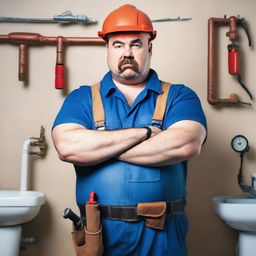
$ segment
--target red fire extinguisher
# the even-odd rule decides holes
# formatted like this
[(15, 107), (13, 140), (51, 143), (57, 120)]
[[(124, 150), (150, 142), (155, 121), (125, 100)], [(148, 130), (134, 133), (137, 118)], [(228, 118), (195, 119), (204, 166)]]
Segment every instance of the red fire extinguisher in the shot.
[(239, 66), (239, 45), (235, 44), (229, 44), (228, 47), (228, 70), (230, 74), (235, 75), (233, 74), (238, 74), (240, 73)]

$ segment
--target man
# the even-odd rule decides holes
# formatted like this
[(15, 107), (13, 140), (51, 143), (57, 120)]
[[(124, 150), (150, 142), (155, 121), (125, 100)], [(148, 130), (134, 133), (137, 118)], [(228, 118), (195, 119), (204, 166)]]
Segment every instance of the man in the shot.
[[(163, 89), (155, 71), (149, 68), (152, 52), (152, 40), (157, 36), (147, 15), (131, 5), (124, 5), (111, 13), (107, 17), (99, 34), (107, 42), (107, 62), (110, 70), (100, 83), (100, 97), (104, 107), (104, 113), (105, 119), (104, 130), (97, 130), (94, 113), (91, 86), (82, 86), (70, 94), (65, 101), (55, 121), (52, 134), (53, 140), (61, 160), (73, 163), (75, 168), (77, 177), (76, 192), (78, 206), (84, 204), (91, 190), (96, 192), (99, 204), (109, 207), (107, 213), (102, 214), (104, 255), (115, 256), (123, 256), (127, 255), (138, 256), (187, 256), (185, 240), (187, 229), (187, 220), (184, 214), (187, 160), (199, 155), (201, 148), (206, 136), (206, 121), (198, 98), (194, 92), (184, 85), (177, 84), (170, 87), (163, 120), (159, 122), (152, 122), (158, 96), (162, 94)], [(150, 202), (149, 219), (141, 218), (137, 219), (140, 209), (137, 205), (144, 202)], [(160, 219), (151, 217), (160, 210), (153, 202), (164, 202), (164, 208), (167, 204), (166, 215), (161, 215)], [(157, 219), (161, 222), (160, 226), (154, 224), (150, 228), (144, 224)], [(136, 216), (131, 216), (126, 206), (134, 206)], [(121, 212), (119, 218), (112, 212), (116, 209)]]

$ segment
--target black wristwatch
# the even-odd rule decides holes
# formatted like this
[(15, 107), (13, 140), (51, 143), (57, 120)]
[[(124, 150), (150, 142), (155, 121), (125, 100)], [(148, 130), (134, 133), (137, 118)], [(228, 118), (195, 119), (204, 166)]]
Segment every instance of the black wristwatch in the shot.
[(149, 139), (151, 137), (152, 133), (152, 129), (150, 127), (146, 126), (141, 128), (145, 128), (147, 130), (147, 134), (145, 135), (147, 135), (145, 140)]

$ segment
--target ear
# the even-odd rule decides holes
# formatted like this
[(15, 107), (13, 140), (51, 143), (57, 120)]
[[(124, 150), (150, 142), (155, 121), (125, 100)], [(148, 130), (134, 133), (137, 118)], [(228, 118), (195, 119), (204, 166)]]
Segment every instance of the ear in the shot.
[(149, 42), (149, 45), (148, 50), (150, 54), (152, 54), (152, 50), (153, 46), (151, 42)]

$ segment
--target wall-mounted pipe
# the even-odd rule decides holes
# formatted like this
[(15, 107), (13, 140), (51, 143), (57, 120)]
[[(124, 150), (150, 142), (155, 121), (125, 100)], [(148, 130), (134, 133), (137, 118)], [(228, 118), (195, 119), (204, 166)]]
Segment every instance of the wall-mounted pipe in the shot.
[[(32, 137), (24, 142), (23, 145), (21, 161), (21, 169), (20, 186), (20, 190), (28, 190), (29, 188), (29, 176), (30, 172), (29, 167), (29, 155), (36, 155), (41, 157), (45, 156), (46, 152), (47, 145), (45, 139), (45, 131), (43, 127), (44, 126), (41, 126), (40, 135), (40, 137)], [(39, 147), (40, 151), (38, 152), (30, 151), (31, 146), (32, 147)]]
[(33, 23), (62, 23), (66, 24), (70, 23), (89, 24), (94, 24), (98, 21), (85, 15), (73, 15), (69, 10), (67, 11), (66, 11), (61, 14), (53, 16), (53, 18), (31, 18), (11, 17), (0, 17), (0, 22), (14, 22)]
[(27, 45), (22, 43), (22, 44), (19, 45), (19, 68), (18, 66), (19, 72), (19, 80), (22, 81), (26, 80), (27, 69), (28, 57), (27, 49)]
[(31, 140), (29, 139), (23, 143), (22, 155), (21, 162), (21, 173), (20, 190), (28, 190), (29, 171), (28, 168), (29, 170), (29, 151)]
[(19, 80), (22, 81), (26, 80), (27, 76), (27, 61), (28, 63), (27, 51), (28, 45), (52, 45), (50, 44), (56, 45), (57, 51), (56, 64), (55, 73), (56, 71), (55, 86), (56, 89), (63, 89), (65, 84), (64, 77), (65, 72), (64, 59), (64, 45), (106, 45), (105, 41), (98, 37), (61, 37), (63, 36), (51, 37), (43, 36), (39, 34), (35, 33), (18, 33), (14, 32), (7, 35), (0, 35), (0, 43), (7, 43), (19, 45)]
[(226, 37), (227, 35), (232, 42), (238, 38), (237, 31), (237, 26), (239, 19), (236, 17), (232, 16), (229, 18), (210, 18), (208, 21), (208, 98), (207, 98), (209, 103), (213, 105), (220, 104), (237, 104), (239, 103), (251, 105), (250, 103), (247, 103), (240, 101), (238, 95), (234, 94), (230, 94), (230, 98), (226, 98), (222, 99), (216, 98), (216, 82), (215, 77), (216, 73), (215, 66), (215, 58), (214, 58), (216, 55), (214, 41), (214, 35), (215, 29), (217, 26), (224, 25), (229, 25), (229, 32), (227, 32)]

